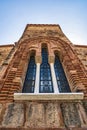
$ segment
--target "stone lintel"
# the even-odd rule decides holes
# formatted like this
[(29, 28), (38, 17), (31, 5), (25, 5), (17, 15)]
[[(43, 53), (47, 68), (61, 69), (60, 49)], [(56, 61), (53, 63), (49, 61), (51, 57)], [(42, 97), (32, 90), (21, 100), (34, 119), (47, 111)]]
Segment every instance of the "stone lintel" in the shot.
[(14, 93), (14, 100), (30, 100), (28, 101), (35, 100), (40, 100), (44, 101), (51, 100), (64, 100), (62, 101), (66, 100), (70, 101), (71, 100), (82, 100), (84, 98), (84, 94), (82, 93), (59, 93), (57, 94), (53, 93), (49, 93), (45, 94), (47, 93), (41, 93), (37, 94), (33, 93), (35, 94), (29, 93)]

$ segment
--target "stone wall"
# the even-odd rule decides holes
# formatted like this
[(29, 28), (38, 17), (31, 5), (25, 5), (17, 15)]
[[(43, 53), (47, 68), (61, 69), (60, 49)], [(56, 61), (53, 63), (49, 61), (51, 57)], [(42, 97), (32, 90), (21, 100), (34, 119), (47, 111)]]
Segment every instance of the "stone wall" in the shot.
[[(33, 102), (16, 102), (12, 103), (0, 104), (0, 115), (1, 113), (0, 120), (0, 128), (28, 128), (32, 129), (38, 128), (36, 129), (51, 128), (49, 129), (56, 128), (61, 128), (63, 130), (65, 127), (67, 130), (71, 130), (71, 128), (85, 128), (87, 125), (87, 117), (85, 114), (85, 120), (84, 117), (84, 113), (87, 113), (86, 106), (79, 102), (56, 102), (58, 101), (52, 102), (53, 101), (45, 102), (41, 102), (37, 101), (35, 102), (31, 101)], [(79, 110), (82, 111), (83, 115), (81, 115), (81, 112), (79, 114), (78, 109), (79, 108)], [(80, 104), (82, 108), (80, 108), (79, 107)], [(86, 103), (87, 105), (87, 102), (83, 102)]]

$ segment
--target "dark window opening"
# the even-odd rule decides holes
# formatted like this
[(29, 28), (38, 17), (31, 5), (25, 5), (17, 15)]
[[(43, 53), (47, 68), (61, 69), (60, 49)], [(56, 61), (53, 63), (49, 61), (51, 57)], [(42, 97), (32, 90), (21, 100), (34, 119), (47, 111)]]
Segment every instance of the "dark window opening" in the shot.
[(34, 56), (30, 56), (30, 62), (29, 62), (27, 71), (25, 80), (23, 88), (23, 91), (21, 92), (26, 93), (34, 93), (35, 81), (36, 74), (36, 70), (35, 57)]
[(40, 67), (40, 88), (39, 89), (40, 93), (53, 93), (53, 85), (52, 80), (50, 67), (48, 61), (48, 55), (47, 48), (45, 47), (43, 48), (42, 49), (42, 63)]
[(54, 65), (56, 77), (58, 86), (59, 92), (66, 92), (64, 93), (68, 92), (71, 92), (70, 89), (68, 82), (63, 69), (62, 65), (58, 56), (59, 55), (55, 55), (55, 64)]

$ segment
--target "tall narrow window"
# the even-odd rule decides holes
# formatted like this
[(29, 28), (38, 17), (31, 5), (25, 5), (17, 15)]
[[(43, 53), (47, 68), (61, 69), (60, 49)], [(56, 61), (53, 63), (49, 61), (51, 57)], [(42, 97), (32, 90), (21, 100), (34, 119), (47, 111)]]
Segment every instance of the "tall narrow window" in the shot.
[(55, 54), (55, 62), (54, 66), (56, 75), (57, 82), (59, 90), (59, 92), (70, 92), (70, 88), (67, 80), (63, 69), (62, 65), (58, 56), (58, 55)]
[(43, 48), (42, 49), (42, 63), (40, 67), (40, 93), (52, 93), (53, 91), (53, 87), (51, 75), (50, 67), (48, 61), (48, 55), (47, 48), (45, 47)]
[(23, 88), (23, 93), (34, 93), (35, 82), (36, 70), (35, 57), (36, 56), (32, 55), (30, 57), (30, 61), (29, 62), (27, 71), (25, 80)]

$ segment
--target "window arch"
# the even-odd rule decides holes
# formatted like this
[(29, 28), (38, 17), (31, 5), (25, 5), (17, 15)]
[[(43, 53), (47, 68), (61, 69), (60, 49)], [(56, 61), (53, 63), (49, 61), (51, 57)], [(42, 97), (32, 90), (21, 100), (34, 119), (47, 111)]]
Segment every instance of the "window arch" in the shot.
[(40, 67), (40, 83), (39, 92), (42, 93), (53, 93), (53, 86), (51, 74), (50, 66), (48, 62), (48, 52), (47, 45), (46, 44), (42, 44), (42, 63)]
[(55, 60), (54, 67), (57, 81), (59, 92), (70, 92), (70, 88), (66, 77), (64, 71), (60, 60), (58, 54), (59, 56), (58, 52), (55, 51)]
[(26, 75), (24, 84), (22, 92), (25, 93), (34, 93), (35, 83), (36, 74), (36, 70), (35, 57), (35, 51), (32, 51), (30, 55), (30, 60), (28, 66)]

